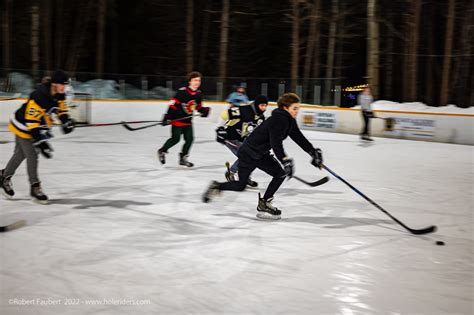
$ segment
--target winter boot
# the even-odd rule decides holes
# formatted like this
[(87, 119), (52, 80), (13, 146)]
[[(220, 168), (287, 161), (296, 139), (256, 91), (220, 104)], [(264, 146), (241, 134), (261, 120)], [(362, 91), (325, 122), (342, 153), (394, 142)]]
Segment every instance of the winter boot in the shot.
[(39, 182), (38, 182), (31, 185), (31, 189), (30, 194), (34, 201), (41, 204), (47, 204), (48, 202), (48, 198), (42, 191), (41, 186)]
[(237, 181), (236, 180), (236, 173), (230, 171), (226, 171), (225, 176), (226, 180), (229, 182)]
[(220, 194), (219, 185), (220, 184), (216, 181), (212, 181), (208, 188), (205, 192), (202, 199), (203, 201), (203, 202), (207, 203), (215, 196)]
[(14, 191), (12, 187), (11, 181), (11, 177), (13, 176), (4, 176), (4, 170), (1, 170), (0, 173), (0, 183), (2, 187), (3, 191), (2, 193), (6, 196), (5, 197), (9, 199), (14, 196)]
[(258, 187), (258, 183), (254, 181), (249, 177), (247, 182), (247, 186), (254, 188)]
[(281, 211), (272, 205), (273, 197), (269, 198), (266, 200), (261, 197), (260, 192), (259, 195), (259, 200), (257, 210), (258, 211), (256, 217), (262, 219), (277, 220), (281, 219)]
[(180, 153), (180, 159), (179, 164), (187, 167), (193, 167), (194, 165), (194, 164), (188, 161), (188, 155), (184, 155), (183, 153)]
[(166, 162), (166, 158), (165, 156), (167, 152), (162, 150), (163, 149), (159, 149), (157, 152), (158, 158), (161, 164), (164, 165)]

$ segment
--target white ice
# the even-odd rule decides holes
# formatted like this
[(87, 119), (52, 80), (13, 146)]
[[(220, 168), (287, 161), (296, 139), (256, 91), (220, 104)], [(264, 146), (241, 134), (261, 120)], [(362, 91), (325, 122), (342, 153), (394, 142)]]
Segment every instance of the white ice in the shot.
[[(12, 180), (17, 195), (11, 200), (0, 199), (2, 225), (26, 218), (27, 226), (0, 235), (1, 249), (0, 280), (1, 314), (416, 314), (473, 314), (473, 147), (457, 145), (379, 138), (369, 144), (361, 143), (357, 136), (308, 131), (303, 132), (313, 144), (322, 148), (326, 165), (410, 227), (421, 228), (435, 224), (439, 232), (423, 236), (413, 236), (334, 177), (324, 186), (310, 188), (294, 180), (285, 181), (276, 195), (274, 204), (283, 210), (282, 221), (264, 222), (256, 220), (257, 190), (224, 193), (208, 204), (201, 203), (201, 195), (211, 180), (224, 180), (224, 162), (233, 160), (232, 154), (214, 140), (214, 126), (200, 118), (195, 127), (195, 140), (189, 159), (197, 165), (192, 170), (179, 167), (177, 162), (182, 142), (170, 150), (167, 164), (163, 167), (157, 162), (156, 151), (169, 135), (169, 127), (158, 127), (132, 132), (118, 126), (110, 127), (78, 128), (71, 135), (63, 135), (56, 129), (53, 141), (54, 159), (40, 159), (40, 175), (44, 190), (51, 200), (50, 205), (37, 205), (30, 200), (25, 163)], [(295, 158), (297, 175), (308, 180), (316, 180), (328, 174), (309, 165), (309, 156), (288, 139), (285, 143), (287, 154)], [(12, 133), (2, 132), (0, 160), (2, 168), (11, 156), (14, 146)], [(260, 170), (253, 174), (262, 192), (271, 179)], [(445, 241), (446, 246), (435, 246), (437, 240)], [(119, 303), (136, 303), (145, 305), (119, 305)]]

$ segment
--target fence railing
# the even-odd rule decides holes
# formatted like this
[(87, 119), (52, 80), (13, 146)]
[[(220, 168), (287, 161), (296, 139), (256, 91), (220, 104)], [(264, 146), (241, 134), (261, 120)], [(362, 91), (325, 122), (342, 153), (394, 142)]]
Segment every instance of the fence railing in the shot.
[[(303, 103), (322, 105), (351, 106), (351, 98), (346, 96), (342, 91), (340, 82), (336, 79), (320, 78), (299, 79), (294, 81), (288, 78), (262, 78), (240, 77), (228, 77), (224, 79), (204, 76), (201, 87), (205, 100), (222, 101), (239, 86), (245, 87), (247, 95), (252, 99), (259, 95), (265, 95), (272, 101), (276, 101), (280, 95), (286, 92), (294, 92), (300, 96)], [(186, 77), (182, 76), (119, 74), (104, 73), (100, 77), (97, 73), (83, 72), (71, 73), (72, 86), (76, 92), (91, 94), (93, 99), (168, 99), (172, 97), (178, 88), (186, 85)], [(0, 73), (7, 74), (0, 78), (0, 97), (13, 94), (27, 97), (44, 76), (51, 75), (49, 71), (40, 71), (33, 76), (28, 70), (16, 69), (1, 69)]]

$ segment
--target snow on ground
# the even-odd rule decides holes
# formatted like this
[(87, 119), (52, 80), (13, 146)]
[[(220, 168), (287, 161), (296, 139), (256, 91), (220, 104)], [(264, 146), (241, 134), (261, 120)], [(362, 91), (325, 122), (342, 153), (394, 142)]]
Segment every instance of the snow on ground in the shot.
[[(40, 176), (51, 201), (50, 205), (38, 205), (29, 200), (25, 165), (21, 166), (13, 180), (16, 195), (13, 200), (0, 199), (1, 225), (25, 218), (29, 223), (23, 228), (0, 235), (1, 252), (0, 269), (0, 314), (369, 314), (473, 314), (473, 148), (469, 146), (378, 138), (372, 143), (361, 143), (358, 136), (308, 131), (303, 132), (315, 144), (323, 149), (326, 165), (410, 227), (420, 228), (434, 224), (439, 228), (437, 234), (413, 236), (334, 177), (323, 186), (313, 189), (293, 180), (286, 181), (276, 195), (274, 204), (283, 210), (283, 219), (277, 222), (256, 221), (257, 190), (248, 190), (242, 193), (226, 192), (209, 204), (201, 203), (201, 194), (212, 179), (224, 180), (224, 161), (233, 159), (231, 153), (214, 141), (214, 126), (199, 119), (196, 126), (196, 139), (190, 158), (197, 166), (191, 170), (177, 166), (179, 147), (173, 148), (164, 167), (157, 163), (156, 150), (169, 136), (169, 127), (157, 127), (131, 133), (121, 127), (79, 128), (71, 135), (61, 135), (58, 129), (52, 143), (55, 151), (54, 159), (40, 159)], [(306, 154), (290, 141), (285, 141), (287, 153), (296, 159), (296, 174), (308, 180), (315, 180), (327, 174), (312, 167)], [(0, 163), (5, 165), (13, 150), (12, 134), (1, 132)], [(256, 170), (253, 177), (265, 188), (270, 179), (266, 174)], [(446, 242), (446, 246), (435, 246), (436, 239)]]

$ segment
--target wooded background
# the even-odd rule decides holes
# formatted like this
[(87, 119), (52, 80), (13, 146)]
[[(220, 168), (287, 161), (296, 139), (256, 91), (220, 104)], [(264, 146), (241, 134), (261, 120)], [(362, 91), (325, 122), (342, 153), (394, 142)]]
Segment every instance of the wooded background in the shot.
[[(174, 76), (182, 76), (192, 70), (199, 70), (206, 77), (216, 77), (222, 80), (231, 77), (256, 78), (285, 78), (294, 86), (314, 78), (336, 81), (344, 87), (369, 82), (375, 98), (406, 102), (419, 101), (435, 106), (453, 103), (463, 107), (474, 105), (473, 51), (474, 39), (474, 0), (419, 1), (369, 0), (365, 1), (341, 0), (238, 0), (184, 0), (178, 1), (156, 0), (129, 1), (111, 0), (89, 0), (75, 1), (53, 0), (1, 0), (1, 43), (2, 77), (18, 68), (33, 74), (43, 71), (61, 68), (71, 73), (90, 72), (97, 78), (109, 73)], [(331, 85), (325, 83), (324, 88), (329, 89)]]

